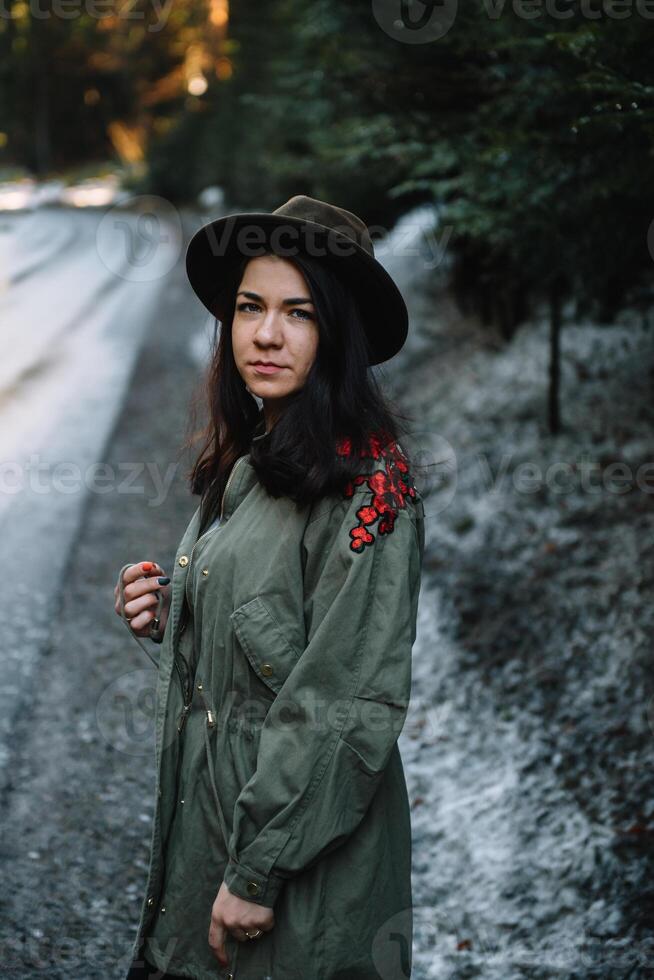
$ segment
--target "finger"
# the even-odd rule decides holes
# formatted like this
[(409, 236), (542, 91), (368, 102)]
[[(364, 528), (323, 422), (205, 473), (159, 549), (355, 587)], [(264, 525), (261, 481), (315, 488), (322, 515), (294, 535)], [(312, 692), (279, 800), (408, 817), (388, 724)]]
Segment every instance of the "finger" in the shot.
[[(123, 589), (126, 602), (136, 599), (139, 597), (157, 592), (168, 587), (171, 581), (164, 576), (154, 577), (155, 578), (140, 579), (125, 586), (124, 591)], [(165, 585), (159, 584), (159, 577), (163, 580), (167, 580)]]
[(128, 618), (132, 619), (141, 613), (147, 610), (151, 610), (156, 608), (158, 604), (158, 597), (151, 592), (147, 594), (131, 600), (125, 603), (125, 612)]
[(143, 613), (132, 619), (129, 624), (131, 629), (136, 632), (146, 631), (146, 627), (149, 629), (154, 621), (154, 615)]
[(163, 575), (163, 569), (155, 562), (146, 561), (133, 564), (126, 568), (123, 574), (123, 583), (126, 585), (135, 581), (145, 576)]
[(210, 924), (208, 940), (209, 944), (222, 966), (228, 966), (228, 960), (225, 945), (226, 930), (220, 923), (212, 919)]
[(142, 567), (142, 563), (138, 563), (127, 566), (122, 574), (122, 581), (123, 587), (141, 577), (145, 574)]
[(156, 618), (156, 610), (145, 611), (132, 618), (131, 619), (129, 624), (133, 631), (142, 631), (149, 630)]
[[(250, 936), (249, 938), (244, 929), (237, 927), (232, 927), (229, 931), (236, 940), (240, 942), (245, 942), (250, 941)], [(252, 932), (256, 931), (253, 927)]]

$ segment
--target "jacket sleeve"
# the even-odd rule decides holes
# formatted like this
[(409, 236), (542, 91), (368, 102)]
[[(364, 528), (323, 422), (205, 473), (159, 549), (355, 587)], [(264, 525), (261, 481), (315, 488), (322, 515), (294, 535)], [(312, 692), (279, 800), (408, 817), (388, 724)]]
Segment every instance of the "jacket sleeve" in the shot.
[(418, 491), (390, 521), (384, 518), (369, 532), (369, 496), (357, 491), (345, 505), (341, 501), (306, 526), (303, 544), (305, 614), (307, 645), (277, 694), (262, 725), (256, 771), (242, 789), (235, 805), (224, 880), (231, 893), (272, 908), (283, 884), (345, 841), (359, 825), (375, 793), (406, 718), (411, 688), (411, 650), (414, 643), (424, 541), (424, 508)]

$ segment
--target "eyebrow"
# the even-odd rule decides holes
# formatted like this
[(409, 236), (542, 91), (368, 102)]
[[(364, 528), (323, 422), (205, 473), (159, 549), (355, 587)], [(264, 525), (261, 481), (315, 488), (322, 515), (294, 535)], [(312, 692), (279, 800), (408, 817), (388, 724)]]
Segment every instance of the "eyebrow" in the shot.
[[(282, 303), (288, 305), (313, 304), (313, 300), (310, 298), (297, 297), (295, 298), (288, 298), (283, 300)], [(262, 301), (262, 297), (258, 293), (247, 291), (239, 291), (236, 295), (242, 295), (247, 297), (256, 301)]]

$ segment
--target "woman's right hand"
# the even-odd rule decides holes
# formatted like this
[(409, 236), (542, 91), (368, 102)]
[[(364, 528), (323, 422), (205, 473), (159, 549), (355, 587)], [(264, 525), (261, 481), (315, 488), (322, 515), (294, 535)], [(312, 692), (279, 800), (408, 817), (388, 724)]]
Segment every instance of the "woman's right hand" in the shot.
[[(164, 634), (170, 608), (172, 590), (170, 584), (170, 579), (165, 576), (165, 572), (156, 562), (145, 562), (135, 563), (124, 570), (123, 579), (125, 606), (125, 614), (130, 621), (129, 626), (135, 636), (149, 638), (152, 621), (155, 617), (158, 601), (155, 593), (160, 592), (164, 597), (158, 629), (160, 635)], [(120, 617), (120, 581), (118, 580), (114, 589), (115, 611)], [(163, 585), (159, 581), (160, 577), (168, 579)]]

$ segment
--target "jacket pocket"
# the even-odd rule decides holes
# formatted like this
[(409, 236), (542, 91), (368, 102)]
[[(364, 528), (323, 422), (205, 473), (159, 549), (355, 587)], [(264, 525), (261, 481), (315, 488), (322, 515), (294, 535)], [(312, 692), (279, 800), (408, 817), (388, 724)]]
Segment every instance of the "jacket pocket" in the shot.
[(299, 658), (300, 654), (287, 640), (279, 624), (261, 597), (258, 596), (235, 609), (230, 616), (234, 631), (252, 669), (269, 690), (277, 694)]

